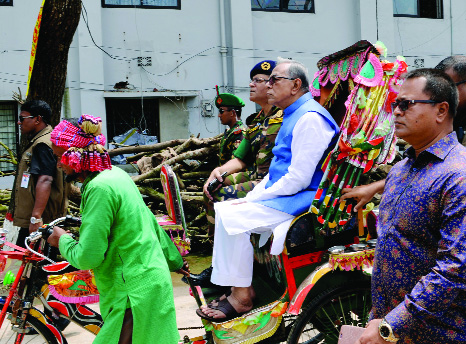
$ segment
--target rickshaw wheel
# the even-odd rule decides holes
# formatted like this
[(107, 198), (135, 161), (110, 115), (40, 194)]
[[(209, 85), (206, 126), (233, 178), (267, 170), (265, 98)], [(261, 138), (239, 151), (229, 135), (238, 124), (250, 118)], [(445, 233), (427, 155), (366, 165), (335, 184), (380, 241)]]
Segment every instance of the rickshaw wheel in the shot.
[(297, 318), (289, 334), (287, 343), (292, 344), (315, 344), (319, 343), (334, 344), (338, 343), (339, 332), (342, 325), (351, 325), (361, 327), (366, 325), (371, 307), (371, 296), (370, 281), (357, 281), (335, 287), (319, 295), (311, 301)]

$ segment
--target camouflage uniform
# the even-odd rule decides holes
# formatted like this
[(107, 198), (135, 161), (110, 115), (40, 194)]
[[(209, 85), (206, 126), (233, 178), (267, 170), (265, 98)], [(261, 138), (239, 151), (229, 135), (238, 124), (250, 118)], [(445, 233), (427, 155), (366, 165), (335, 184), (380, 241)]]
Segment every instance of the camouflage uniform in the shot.
[[(240, 172), (232, 174), (224, 178), (224, 186), (212, 194), (215, 202), (241, 198), (245, 197), (247, 193), (253, 189), (265, 176), (268, 172), (273, 155), (272, 150), (275, 144), (275, 140), (282, 123), (283, 117), (283, 112), (278, 108), (274, 107), (270, 116), (266, 116), (261, 110), (256, 116), (252, 122), (249, 129), (245, 132), (245, 137), (241, 143), (240, 147), (235, 152), (234, 156), (253, 168), (245, 172)], [(213, 204), (204, 194), (209, 231), (209, 235), (213, 237), (215, 225), (215, 214)]]
[(241, 120), (238, 120), (235, 125), (231, 128), (225, 131), (220, 143), (219, 164), (222, 165), (234, 158), (234, 153), (239, 146), (244, 136), (244, 134), (247, 129), (243, 124)]

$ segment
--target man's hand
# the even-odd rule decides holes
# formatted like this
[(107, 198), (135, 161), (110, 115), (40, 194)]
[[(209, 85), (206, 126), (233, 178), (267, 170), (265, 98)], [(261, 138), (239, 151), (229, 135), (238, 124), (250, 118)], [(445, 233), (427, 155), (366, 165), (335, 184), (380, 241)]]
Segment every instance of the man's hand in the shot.
[(57, 226), (56, 225), (53, 229), (53, 233), (52, 234), (47, 240), (47, 241), (50, 245), (54, 247), (58, 247), (59, 240), (62, 235), (67, 234), (69, 233), (62, 228)]
[(189, 277), (190, 276), (190, 272), (189, 265), (185, 258), (183, 258), (183, 266), (178, 270), (174, 272), (177, 272), (175, 273), (182, 274)]
[(354, 343), (357, 344), (387, 344), (388, 342), (383, 339), (382, 338), (379, 334), (379, 329), (378, 329), (380, 322), (381, 324), (382, 319), (376, 319), (372, 320), (367, 324), (366, 329), (363, 333), (361, 337)]
[[(211, 181), (215, 179), (218, 179), (221, 184), (223, 182), (223, 177), (222, 179), (221, 174), (225, 171), (221, 171), (219, 167), (216, 167), (211, 173), (209, 177), (204, 185), (203, 190), (207, 197), (212, 201), (214, 201), (214, 200), (212, 196), (207, 189), (208, 186)], [(219, 186), (213, 191), (215, 191), (221, 187), (221, 185), (220, 183)]]
[(29, 232), (30, 234), (37, 231), (43, 223), (41, 220), (40, 222), (39, 222), (35, 224), (30, 223), (29, 228)]
[(344, 188), (342, 191), (342, 195), (340, 199), (340, 202), (349, 198), (355, 199), (358, 202), (354, 208), (354, 212), (356, 212), (362, 207), (366, 204), (371, 201), (375, 194), (383, 192), (385, 185), (385, 180), (381, 180), (367, 185), (363, 185), (352, 188)]

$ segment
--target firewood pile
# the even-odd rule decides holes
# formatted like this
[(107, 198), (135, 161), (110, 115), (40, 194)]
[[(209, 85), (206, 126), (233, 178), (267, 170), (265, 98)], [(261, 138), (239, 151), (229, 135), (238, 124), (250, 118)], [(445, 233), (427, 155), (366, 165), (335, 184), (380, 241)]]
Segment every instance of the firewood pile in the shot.
[(143, 197), (154, 214), (167, 214), (160, 176), (162, 165), (170, 165), (177, 176), (189, 235), (194, 244), (198, 241), (204, 243), (208, 241), (207, 232), (207, 224), (204, 207), (203, 186), (213, 169), (218, 166), (218, 159), (219, 143), (223, 133), (214, 137), (200, 139), (193, 136), (188, 139), (177, 139), (150, 145), (128, 146), (116, 148), (108, 151), (111, 157), (123, 154), (135, 154), (126, 157), (126, 162), (132, 165), (138, 173), (132, 177)]

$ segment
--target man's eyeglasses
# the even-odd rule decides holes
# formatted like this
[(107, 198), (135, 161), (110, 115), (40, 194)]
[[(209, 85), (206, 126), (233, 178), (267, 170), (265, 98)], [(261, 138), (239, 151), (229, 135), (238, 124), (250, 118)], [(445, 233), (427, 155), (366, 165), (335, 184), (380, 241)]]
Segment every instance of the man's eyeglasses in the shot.
[(392, 111), (393, 113), (398, 106), (401, 111), (405, 111), (408, 110), (409, 105), (412, 104), (418, 103), (422, 103), (433, 104), (440, 103), (442, 102), (431, 100), (408, 100), (404, 99), (406, 100), (396, 100), (396, 101), (391, 103), (391, 105)]
[(33, 118), (36, 116), (26, 116), (22, 117), (24, 116), (19, 116), (19, 121), (22, 122), (25, 120), (23, 119), (29, 118)]
[(227, 111), (232, 111), (232, 109), (227, 109), (219, 108), (219, 113), (222, 114)]
[(466, 83), (466, 80), (461, 80), (463, 81), (456, 82), (455, 85), (458, 86), (464, 83)]
[(268, 82), (268, 79), (260, 78), (254, 78), (252, 79), (251, 79), (250, 83), (255, 84), (259, 84), (264, 82)]
[(279, 80), (281, 79), (294, 80), (297, 78), (292, 78), (281, 76), (270, 75), (272, 76), (269, 78), (267, 82), (272, 86)]

